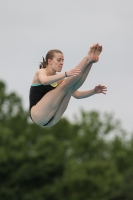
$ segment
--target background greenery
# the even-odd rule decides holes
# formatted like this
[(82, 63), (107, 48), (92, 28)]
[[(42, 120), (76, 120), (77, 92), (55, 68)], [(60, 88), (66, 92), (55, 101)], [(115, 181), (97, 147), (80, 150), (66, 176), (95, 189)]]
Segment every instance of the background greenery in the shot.
[(102, 115), (96, 111), (87, 112), (81, 109), (78, 118), (75, 118), (75, 122), (71, 123), (67, 118), (62, 118), (58, 124), (50, 128), (45, 128), (30, 122), (28, 111), (25, 111), (23, 107), (21, 98), (15, 93), (7, 93), (5, 83), (1, 81), (0, 84), (0, 200), (35, 200), (82, 200), (133, 200), (133, 138), (132, 134), (129, 140), (125, 138), (130, 134), (123, 130), (122, 125), (110, 114), (106, 113)]

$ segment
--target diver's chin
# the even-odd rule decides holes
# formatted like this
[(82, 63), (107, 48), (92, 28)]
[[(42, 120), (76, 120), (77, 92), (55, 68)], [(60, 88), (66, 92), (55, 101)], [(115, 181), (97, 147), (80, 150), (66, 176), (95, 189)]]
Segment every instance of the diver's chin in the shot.
[(57, 73), (58, 72), (61, 72), (62, 70), (63, 69), (58, 69)]

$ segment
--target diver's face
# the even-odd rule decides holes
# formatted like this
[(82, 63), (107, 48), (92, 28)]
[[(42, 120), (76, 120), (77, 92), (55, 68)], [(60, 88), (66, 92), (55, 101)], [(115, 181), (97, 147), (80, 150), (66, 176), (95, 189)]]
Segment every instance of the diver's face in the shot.
[(57, 72), (60, 72), (62, 69), (64, 61), (64, 57), (62, 53), (54, 53), (54, 56), (52, 60), (50, 60), (51, 67)]

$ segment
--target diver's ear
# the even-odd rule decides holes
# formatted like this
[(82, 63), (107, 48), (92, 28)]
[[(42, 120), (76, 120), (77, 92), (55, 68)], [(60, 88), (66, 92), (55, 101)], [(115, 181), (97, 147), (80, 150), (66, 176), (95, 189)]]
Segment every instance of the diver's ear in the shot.
[(48, 59), (48, 64), (52, 65), (50, 64), (52, 64), (52, 60), (50, 59)]

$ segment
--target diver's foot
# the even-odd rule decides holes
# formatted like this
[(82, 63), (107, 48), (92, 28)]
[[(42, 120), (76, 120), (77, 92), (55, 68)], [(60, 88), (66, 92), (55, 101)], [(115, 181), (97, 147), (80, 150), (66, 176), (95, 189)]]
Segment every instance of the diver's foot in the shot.
[(97, 43), (97, 44), (92, 45), (90, 48), (89, 53), (88, 51), (89, 58), (89, 62), (93, 63), (98, 62), (100, 53), (102, 52), (102, 46)]

